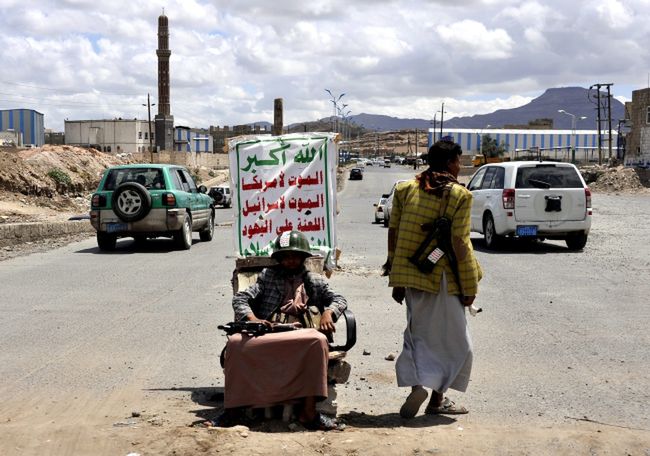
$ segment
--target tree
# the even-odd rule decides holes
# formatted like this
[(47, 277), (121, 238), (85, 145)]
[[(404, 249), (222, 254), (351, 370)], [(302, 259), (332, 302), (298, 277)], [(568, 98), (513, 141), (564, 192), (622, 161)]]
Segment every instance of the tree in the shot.
[(506, 154), (507, 146), (504, 142), (498, 143), (496, 139), (491, 138), (489, 134), (482, 135), (481, 151), (484, 156), (488, 158), (501, 157)]

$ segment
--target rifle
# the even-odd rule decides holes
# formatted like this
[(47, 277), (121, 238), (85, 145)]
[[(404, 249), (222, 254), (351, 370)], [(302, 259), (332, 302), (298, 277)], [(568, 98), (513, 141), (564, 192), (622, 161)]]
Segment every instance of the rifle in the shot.
[(253, 337), (257, 337), (268, 333), (285, 332), (300, 329), (300, 326), (293, 324), (275, 324), (268, 326), (261, 322), (249, 321), (237, 321), (235, 322), (230, 322), (223, 325), (219, 325), (218, 329), (224, 330), (228, 336), (239, 333)]
[[(445, 217), (440, 217), (432, 222), (421, 224), (419, 228), (428, 233), (423, 241), (413, 255), (408, 258), (411, 263), (417, 267), (420, 272), (427, 274), (431, 272), (437, 262), (443, 255), (447, 254), (456, 281), (460, 285), (456, 256), (452, 246), (451, 237), (451, 220)], [(435, 247), (433, 244), (435, 240)]]

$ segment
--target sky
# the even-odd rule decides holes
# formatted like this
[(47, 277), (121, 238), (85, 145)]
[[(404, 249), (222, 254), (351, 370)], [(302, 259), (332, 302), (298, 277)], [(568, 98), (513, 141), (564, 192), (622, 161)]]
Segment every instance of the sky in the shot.
[(29, 108), (45, 114), (45, 127), (63, 132), (64, 120), (147, 118), (147, 93), (155, 104), (157, 99), (157, 21), (164, 8), (170, 27), (171, 110), (176, 124), (197, 127), (233, 125), (273, 120), (273, 99), (283, 98), (285, 125), (327, 117), (334, 114), (333, 98), (348, 116), (365, 113), (407, 118), (433, 119), (444, 101), (445, 118), (489, 113), (498, 109), (519, 107), (540, 95), (548, 88), (613, 83), (612, 92), (622, 102), (631, 100), (632, 91), (647, 87), (650, 80), (650, 0), (295, 0), (171, 0), (167, 1), (133, 0), (0, 0), (0, 109)]

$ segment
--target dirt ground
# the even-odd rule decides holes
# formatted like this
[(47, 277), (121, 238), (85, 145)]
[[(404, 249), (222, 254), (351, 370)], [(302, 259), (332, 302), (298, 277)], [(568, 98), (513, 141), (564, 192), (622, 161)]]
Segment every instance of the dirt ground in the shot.
[[(452, 454), (475, 455), (489, 454), (502, 455), (631, 455), (650, 456), (650, 430), (623, 428), (591, 421), (585, 417), (570, 417), (569, 425), (543, 422), (536, 426), (502, 423), (480, 424), (473, 421), (472, 414), (456, 417), (435, 417), (419, 416), (409, 421), (402, 420), (397, 413), (375, 416), (343, 411), (340, 416), (347, 429), (333, 432), (308, 432), (299, 426), (276, 421), (226, 428), (215, 428), (207, 425), (206, 419), (214, 418), (221, 405), (218, 391), (203, 392), (200, 399), (182, 392), (169, 392), (168, 396), (153, 395), (143, 399), (141, 389), (128, 388), (108, 393), (106, 398), (86, 397), (82, 391), (72, 397), (52, 397), (37, 394), (28, 402), (18, 402), (3, 397), (0, 413), (0, 453), (11, 455), (58, 455), (79, 454), (108, 455), (160, 455), (232, 454), (251, 455), (274, 454), (329, 455), (423, 455)], [(95, 188), (104, 168), (130, 160), (101, 152), (64, 146), (20, 151), (0, 151), (0, 223), (54, 220), (67, 220), (71, 215), (87, 214), (90, 195)], [(590, 177), (593, 190), (600, 192), (649, 192), (637, 184), (634, 176), (624, 169), (597, 169)], [(33, 243), (8, 252), (0, 252), (0, 260), (66, 244), (81, 237), (72, 237)], [(212, 185), (226, 180), (226, 175), (203, 169), (198, 171), (202, 182)], [(43, 401), (48, 401), (48, 414), (27, 424), (21, 417), (31, 416)], [(70, 176), (70, 184), (62, 185), (47, 175), (56, 168)], [(141, 410), (131, 410), (126, 404), (141, 403)]]
[(375, 416), (356, 413), (344, 413), (339, 418), (348, 425), (343, 431), (310, 432), (297, 425), (275, 420), (249, 427), (218, 428), (206, 426), (200, 416), (211, 416), (219, 403), (206, 401), (200, 405), (186, 397), (157, 397), (157, 403), (137, 411), (128, 410), (124, 404), (136, 403), (142, 398), (138, 391), (114, 391), (106, 401), (80, 394), (70, 397), (53, 397), (48, 400), (47, 415), (26, 424), (20, 416), (32, 414), (42, 398), (34, 397), (32, 401), (13, 404), (9, 401), (3, 404), (4, 408), (12, 411), (11, 417), (1, 424), (0, 448), (6, 455), (175, 455), (219, 454), (226, 455), (401, 455), (439, 455), (451, 454), (474, 455), (622, 455), (647, 456), (650, 452), (649, 431), (626, 429), (577, 419), (569, 424), (529, 426), (501, 423), (480, 425), (473, 422), (471, 413), (457, 418), (419, 416), (409, 421), (401, 419), (397, 413)]

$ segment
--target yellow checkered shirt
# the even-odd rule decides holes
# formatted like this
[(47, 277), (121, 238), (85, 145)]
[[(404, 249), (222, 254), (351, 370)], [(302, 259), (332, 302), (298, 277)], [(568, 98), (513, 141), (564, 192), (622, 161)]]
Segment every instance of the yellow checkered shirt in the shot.
[(421, 224), (432, 222), (441, 215), (443, 200), (420, 189), (416, 179), (398, 184), (395, 190), (390, 217), (390, 228), (396, 229), (397, 239), (395, 252), (388, 252), (389, 258), (393, 259), (389, 282), (390, 287), (410, 287), (433, 293), (439, 293), (442, 274), (445, 270), (448, 286), (448, 293), (454, 295), (475, 296), (478, 290), (478, 283), (482, 276), (482, 270), (475, 257), (470, 238), (470, 212), (473, 198), (471, 192), (460, 185), (453, 185), (449, 193), (449, 201), (446, 213), (452, 220), (452, 243), (457, 260), (460, 280), (460, 289), (449, 264), (448, 255), (444, 255), (436, 264), (431, 273), (427, 274), (420, 272), (408, 259), (417, 249), (428, 234), (420, 229)]

